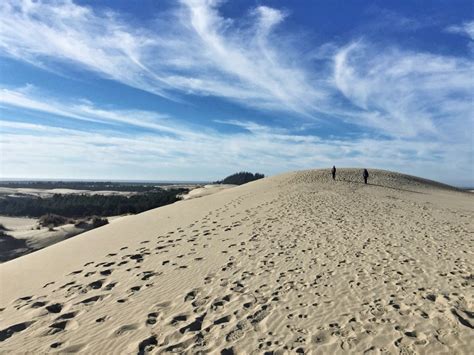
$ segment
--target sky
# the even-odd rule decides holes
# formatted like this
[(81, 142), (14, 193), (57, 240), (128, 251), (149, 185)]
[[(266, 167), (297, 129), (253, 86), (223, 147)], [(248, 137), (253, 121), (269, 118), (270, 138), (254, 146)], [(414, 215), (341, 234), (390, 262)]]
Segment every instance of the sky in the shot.
[(55, 1), (3, 0), (0, 4), (0, 178), (214, 181), (238, 171), (260, 172), (269, 175), (301, 169), (336, 167), (380, 168), (411, 174), (459, 186), (474, 186), (474, 6), (471, 1), (451, 0), (350, 1), (256, 0), (220, 1), (216, 0), (151, 0)]

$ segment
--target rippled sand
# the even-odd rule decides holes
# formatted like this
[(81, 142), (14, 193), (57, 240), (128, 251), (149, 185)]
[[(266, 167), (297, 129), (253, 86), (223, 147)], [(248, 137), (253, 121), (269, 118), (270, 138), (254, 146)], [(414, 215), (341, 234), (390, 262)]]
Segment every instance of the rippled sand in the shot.
[(0, 265), (0, 351), (5, 353), (82, 352), (91, 354), (167, 352), (263, 353), (267, 351), (323, 354), (334, 353), (469, 353), (474, 348), (473, 273), (474, 196), (433, 182), (394, 173), (371, 170), (370, 185), (363, 185), (360, 170), (339, 169), (336, 182), (332, 181), (328, 170), (298, 172), (265, 179), (203, 197), (180, 202), (130, 217)]

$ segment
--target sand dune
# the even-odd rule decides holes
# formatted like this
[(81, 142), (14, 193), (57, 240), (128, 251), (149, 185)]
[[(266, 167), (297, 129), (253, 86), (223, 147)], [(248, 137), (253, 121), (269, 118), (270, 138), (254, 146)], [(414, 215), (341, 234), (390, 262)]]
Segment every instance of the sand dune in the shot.
[(337, 353), (467, 354), (474, 348), (473, 269), (474, 196), (442, 184), (395, 173), (371, 170), (370, 186), (362, 184), (359, 169), (340, 169), (337, 182), (331, 181), (328, 170), (296, 172), (264, 179), (196, 199), (183, 201), (127, 218), (0, 265), (0, 351), (5, 353), (82, 352), (92, 354), (166, 352), (264, 353), (268, 351), (322, 354)]
[(231, 188), (236, 186), (237, 185), (223, 184), (209, 184), (202, 187), (200, 187), (196, 188), (190, 191), (186, 194), (182, 195), (182, 199), (186, 200), (194, 198), (197, 198), (210, 195), (223, 190)]

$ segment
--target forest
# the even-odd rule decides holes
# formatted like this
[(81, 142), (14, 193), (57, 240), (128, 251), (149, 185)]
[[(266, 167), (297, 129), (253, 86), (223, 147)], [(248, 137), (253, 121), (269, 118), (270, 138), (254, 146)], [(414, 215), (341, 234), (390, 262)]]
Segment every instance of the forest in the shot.
[(165, 185), (171, 185), (171, 183), (146, 183), (124, 182), (110, 182), (78, 181), (0, 181), (0, 187), (17, 188), (48, 189), (46, 190), (55, 189), (71, 189), (78, 190), (101, 191), (118, 191), (141, 192), (157, 191), (161, 189), (158, 185), (164, 186)]
[(178, 195), (185, 193), (189, 190), (185, 188), (176, 188), (168, 190), (158, 189), (151, 192), (137, 194), (129, 197), (118, 195), (111, 195), (107, 196), (101, 195), (69, 194), (56, 194), (51, 197), (45, 198), (32, 196), (18, 197), (3, 197), (0, 202), (0, 215), (38, 217), (48, 214), (53, 214), (73, 218), (79, 218), (91, 216), (108, 216), (138, 213), (172, 203), (179, 200)]
[(221, 184), (229, 184), (240, 185), (256, 180), (264, 178), (264, 174), (256, 173), (255, 174), (248, 172), (238, 172), (227, 177), (220, 181), (215, 182)]

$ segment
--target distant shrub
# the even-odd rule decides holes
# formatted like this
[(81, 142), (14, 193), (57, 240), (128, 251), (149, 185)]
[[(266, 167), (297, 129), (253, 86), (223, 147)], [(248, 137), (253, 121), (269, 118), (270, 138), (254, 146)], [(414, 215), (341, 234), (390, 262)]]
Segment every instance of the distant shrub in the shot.
[(240, 185), (253, 181), (263, 178), (264, 178), (264, 174), (256, 173), (255, 174), (248, 172), (240, 172), (231, 175), (220, 181), (215, 182), (221, 184), (229, 184)]
[(74, 225), (77, 228), (88, 230), (100, 227), (109, 223), (107, 218), (102, 218), (98, 216), (92, 216), (91, 218), (78, 220)]
[(73, 225), (77, 228), (86, 229), (90, 227), (88, 223), (87, 222), (83, 220), (80, 220), (78, 221)]
[(62, 216), (54, 214), (48, 214), (41, 216), (39, 219), (39, 224), (44, 227), (55, 227), (63, 225), (71, 222), (69, 218)]
[(107, 218), (102, 218), (95, 216), (92, 219), (92, 228), (96, 228), (100, 227), (109, 223)]

